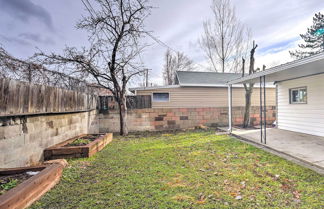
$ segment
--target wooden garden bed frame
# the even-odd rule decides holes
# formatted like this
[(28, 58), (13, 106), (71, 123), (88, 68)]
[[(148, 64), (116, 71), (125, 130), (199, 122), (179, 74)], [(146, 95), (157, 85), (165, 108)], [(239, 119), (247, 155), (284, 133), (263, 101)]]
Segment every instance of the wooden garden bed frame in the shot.
[[(50, 147), (44, 150), (44, 158), (45, 160), (49, 160), (67, 158), (74, 158), (89, 157), (93, 155), (97, 152), (101, 150), (108, 144), (112, 141), (113, 137), (113, 133), (108, 133), (104, 134), (85, 134), (75, 137), (72, 138), (60, 143)], [(70, 143), (79, 138), (87, 136), (88, 135), (96, 135), (100, 136), (90, 143), (86, 145), (80, 146), (64, 146)], [(101, 136), (98, 135), (103, 135)]]
[(29, 207), (31, 204), (37, 200), (48, 191), (58, 183), (61, 177), (64, 166), (64, 164), (60, 163), (54, 163), (40, 166), (26, 167), (6, 169), (0, 170), (0, 175), (6, 175), (22, 173), (29, 171), (40, 171), (39, 173), (29, 178), (3, 194), (0, 197), (0, 209), (20, 209)]

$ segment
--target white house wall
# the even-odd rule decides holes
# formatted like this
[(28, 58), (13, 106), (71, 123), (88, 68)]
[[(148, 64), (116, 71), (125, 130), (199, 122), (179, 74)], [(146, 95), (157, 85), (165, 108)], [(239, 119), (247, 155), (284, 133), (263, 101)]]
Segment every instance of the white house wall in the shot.
[[(300, 132), (313, 135), (324, 136), (324, 73), (319, 75), (311, 76), (282, 82), (278, 83), (278, 114), (278, 128), (293, 131)], [(290, 104), (289, 97), (289, 89), (298, 87), (307, 87), (307, 104)]]

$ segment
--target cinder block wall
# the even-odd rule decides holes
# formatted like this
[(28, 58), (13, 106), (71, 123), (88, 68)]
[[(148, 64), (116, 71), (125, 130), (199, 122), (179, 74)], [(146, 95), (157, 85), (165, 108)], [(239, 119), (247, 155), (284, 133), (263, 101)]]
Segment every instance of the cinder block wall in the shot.
[(26, 116), (4, 117), (0, 118), (0, 168), (7, 168), (34, 165), (42, 161), (43, 155), (43, 150), (48, 147), (61, 142), (75, 136), (86, 133), (98, 133), (99, 129), (97, 111), (63, 114), (54, 114), (31, 116)]
[[(191, 128), (199, 125), (214, 126), (228, 126), (228, 107), (216, 107), (214, 108), (162, 108), (140, 109), (132, 110), (128, 111), (127, 121), (129, 131), (133, 132), (140, 131), (150, 131), (169, 130)], [(119, 116), (118, 112), (114, 111), (106, 114), (99, 114), (99, 128), (100, 132), (118, 132), (120, 127), (119, 122)], [(232, 112), (234, 125), (240, 125), (243, 123), (244, 107), (233, 107)], [(275, 106), (267, 106), (267, 123), (271, 124), (275, 121), (276, 113)], [(255, 125), (259, 125), (259, 107), (251, 107), (251, 122)]]
[[(0, 168), (7, 168), (25, 166), (38, 164), (43, 158), (43, 150), (48, 147), (78, 135), (87, 133), (110, 132), (119, 132), (119, 115), (116, 111), (105, 114), (99, 114), (95, 111), (73, 113), (51, 114), (44, 115), (26, 116), (0, 117)], [(169, 130), (191, 128), (199, 125), (216, 126), (228, 126), (228, 107), (220, 108), (161, 108), (139, 109), (128, 111), (128, 123), (129, 131), (133, 132), (140, 131), (152, 131)], [(236, 126), (242, 124), (243, 120), (244, 107), (233, 107), (233, 122)], [(267, 108), (267, 121), (269, 124), (275, 121), (276, 111), (274, 105)], [(251, 114), (253, 125), (259, 124), (259, 107), (252, 107)]]

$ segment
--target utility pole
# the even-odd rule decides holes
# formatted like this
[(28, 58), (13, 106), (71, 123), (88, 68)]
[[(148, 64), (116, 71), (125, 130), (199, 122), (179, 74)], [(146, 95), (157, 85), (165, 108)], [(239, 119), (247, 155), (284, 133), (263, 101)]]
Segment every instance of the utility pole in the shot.
[(148, 82), (149, 75), (148, 77), (149, 73), (149, 70), (152, 70), (147, 68), (145, 69), (144, 70), (144, 75), (145, 83), (145, 87), (148, 87), (149, 85), (149, 80)]

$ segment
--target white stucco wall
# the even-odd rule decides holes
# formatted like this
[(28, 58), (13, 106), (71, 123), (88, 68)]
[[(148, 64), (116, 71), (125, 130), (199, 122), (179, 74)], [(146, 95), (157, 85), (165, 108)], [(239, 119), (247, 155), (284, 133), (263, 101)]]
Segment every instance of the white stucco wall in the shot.
[[(278, 122), (278, 128), (293, 131), (300, 132), (313, 135), (324, 136), (324, 74), (317, 75), (286, 81), (278, 83)], [(290, 104), (289, 97), (289, 88), (307, 87), (307, 104)]]

